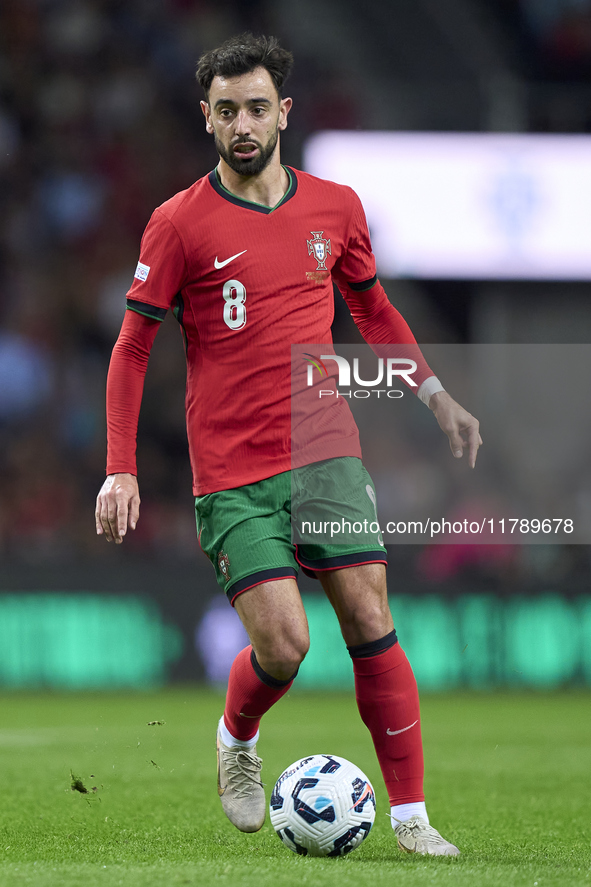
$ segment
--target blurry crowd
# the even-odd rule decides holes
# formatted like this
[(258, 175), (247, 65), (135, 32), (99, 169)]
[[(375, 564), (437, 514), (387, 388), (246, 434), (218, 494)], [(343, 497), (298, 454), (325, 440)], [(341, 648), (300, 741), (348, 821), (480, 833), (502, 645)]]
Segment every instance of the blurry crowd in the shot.
[(591, 80), (591, 0), (519, 0), (519, 11), (524, 33), (531, 45), (534, 67), (539, 77), (562, 79), (582, 79)]
[[(96, 539), (93, 514), (95, 497), (104, 476), (105, 450), (104, 389), (109, 357), (123, 316), (125, 294), (132, 281), (141, 236), (153, 208), (209, 171), (217, 162), (213, 144), (205, 132), (193, 70), (200, 52), (245, 29), (275, 33), (291, 45), (274, 20), (274, 3), (259, 0), (59, 0), (2, 0), (0, 7), (0, 450), (0, 558), (33, 561), (96, 556), (105, 541)], [(184, 422), (184, 358), (176, 322), (169, 316), (158, 336), (149, 367), (140, 426), (139, 472), (143, 503), (139, 529), (125, 541), (129, 548), (154, 555), (194, 556), (196, 545)], [(297, 102), (286, 136), (284, 159), (298, 166), (300, 146), (307, 134), (319, 128), (364, 126), (363, 102), (351, 101), (345, 60), (339, 70), (299, 50), (289, 92)], [(520, 0), (523, 19), (540, 48), (558, 46), (586, 72), (591, 58), (590, 4), (584, 0)], [(577, 46), (568, 40), (570, 23), (577, 15), (585, 26), (577, 29)]]
[[(105, 472), (104, 386), (109, 357), (123, 316), (125, 293), (131, 284), (142, 232), (154, 208), (210, 170), (218, 160), (211, 139), (205, 132), (194, 71), (200, 53), (243, 29), (276, 34), (272, 4), (201, 0), (4, 0), (0, 5), (0, 449), (0, 556), (39, 560), (97, 553), (93, 522), (94, 499)], [(195, 545), (184, 422), (184, 360), (175, 322), (168, 317), (152, 355), (140, 428), (140, 465), (143, 499), (142, 520), (128, 546), (192, 553)], [(290, 130), (292, 163), (298, 163), (298, 145), (314, 127), (335, 125), (335, 113), (345, 127), (361, 122), (352, 110), (343, 115), (332, 103), (332, 114), (324, 114), (314, 82), (318, 76), (338, 90), (338, 74), (300, 56), (289, 91), (302, 99)]]

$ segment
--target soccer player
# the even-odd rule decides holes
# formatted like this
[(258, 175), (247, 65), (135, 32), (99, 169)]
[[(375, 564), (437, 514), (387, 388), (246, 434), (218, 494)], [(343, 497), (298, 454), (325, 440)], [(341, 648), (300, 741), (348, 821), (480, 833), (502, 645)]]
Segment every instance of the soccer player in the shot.
[[(96, 501), (96, 530), (117, 544), (138, 522), (140, 501), (135, 458), (137, 424), (147, 362), (156, 331), (170, 307), (182, 327), (187, 357), (186, 417), (200, 543), (214, 565), (217, 578), (247, 630), (251, 644), (237, 655), (230, 673), (225, 708), (217, 729), (218, 789), (225, 815), (242, 831), (255, 832), (263, 826), (266, 805), (256, 747), (261, 717), (288, 691), (309, 646), (308, 627), (296, 581), (300, 565), (318, 578), (335, 611), (353, 663), (356, 697), (361, 716), (370, 731), (389, 794), (393, 827), (402, 850), (434, 855), (458, 855), (458, 849), (429, 825), (423, 790), (423, 762), (418, 693), (412, 670), (397, 639), (387, 599), (386, 552), (378, 533), (341, 546), (292, 542), (291, 344), (330, 343), (334, 279), (366, 341), (378, 351), (392, 344), (415, 347), (418, 395), (433, 412), (457, 458), (467, 449), (472, 468), (481, 442), (477, 421), (449, 396), (420, 355), (412, 333), (378, 282), (364, 214), (356, 194), (350, 189), (281, 165), (279, 135), (286, 127), (292, 100), (281, 95), (293, 58), (274, 38), (243, 34), (202, 55), (196, 74), (206, 96), (200, 107), (220, 157), (216, 169), (156, 209), (146, 229), (122, 328), (112, 355), (107, 384), (108, 455), (106, 479)], [(303, 447), (298, 467), (321, 500), (337, 499), (359, 519), (375, 520), (375, 489), (361, 462), (358, 438), (344, 418), (343, 399), (327, 413), (330, 447)]]

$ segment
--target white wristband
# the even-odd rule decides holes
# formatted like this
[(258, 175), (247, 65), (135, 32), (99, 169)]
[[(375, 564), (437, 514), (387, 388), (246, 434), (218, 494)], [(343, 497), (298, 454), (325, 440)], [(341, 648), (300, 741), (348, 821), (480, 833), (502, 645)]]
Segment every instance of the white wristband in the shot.
[(432, 395), (438, 392), (445, 390), (438, 378), (435, 376), (430, 376), (420, 386), (417, 395), (422, 402), (429, 407), (429, 402)]

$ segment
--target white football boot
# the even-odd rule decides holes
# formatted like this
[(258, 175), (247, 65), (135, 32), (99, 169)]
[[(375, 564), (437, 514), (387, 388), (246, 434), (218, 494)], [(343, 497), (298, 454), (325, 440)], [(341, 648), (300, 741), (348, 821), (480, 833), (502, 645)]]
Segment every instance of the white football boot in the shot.
[(217, 738), (218, 792), (226, 817), (242, 832), (257, 832), (264, 824), (266, 812), (266, 803), (263, 785), (259, 778), (263, 760), (256, 755), (256, 746), (250, 749), (227, 746), (222, 742), (218, 728)]
[(404, 822), (400, 822), (393, 828), (398, 840), (398, 847), (405, 852), (437, 856), (457, 856), (461, 854), (457, 847), (444, 839), (439, 832), (427, 823), (422, 817), (416, 815)]

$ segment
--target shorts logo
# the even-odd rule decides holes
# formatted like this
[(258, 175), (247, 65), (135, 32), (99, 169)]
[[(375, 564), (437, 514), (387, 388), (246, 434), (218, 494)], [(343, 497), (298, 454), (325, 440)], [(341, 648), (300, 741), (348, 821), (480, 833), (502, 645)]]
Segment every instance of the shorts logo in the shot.
[(228, 554), (221, 549), (218, 554), (218, 566), (225, 580), (227, 581), (231, 579), (230, 570), (230, 560)]
[[(373, 488), (370, 484), (367, 484), (365, 488), (366, 493), (373, 505), (376, 519), (376, 523), (379, 528), (379, 521), (377, 509), (377, 501), (375, 492)], [(384, 546), (383, 537), (380, 529), (377, 535), (378, 541), (381, 546)]]
[(138, 262), (136, 270), (133, 277), (143, 282), (147, 279), (151, 267), (140, 262)]
[(317, 261), (317, 266), (316, 271), (322, 270), (327, 271), (326, 260), (327, 255), (331, 255), (331, 240), (322, 238), (323, 231), (311, 232), (313, 236), (313, 240), (307, 240), (308, 251), (308, 255), (313, 255)]

